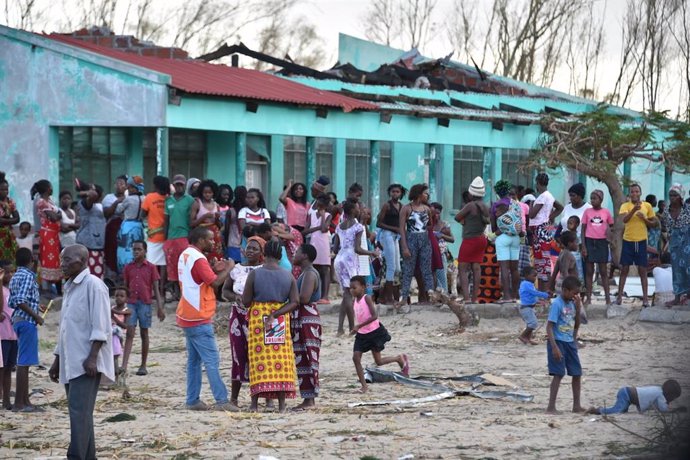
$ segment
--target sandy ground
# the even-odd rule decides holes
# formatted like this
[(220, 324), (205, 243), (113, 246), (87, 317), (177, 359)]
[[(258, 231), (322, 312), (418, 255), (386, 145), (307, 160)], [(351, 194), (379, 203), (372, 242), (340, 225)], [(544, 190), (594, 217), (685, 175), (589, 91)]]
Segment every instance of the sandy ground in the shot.
[[(348, 408), (347, 403), (363, 400), (387, 400), (430, 396), (432, 392), (395, 383), (371, 384), (369, 394), (362, 396), (355, 391), (359, 387), (351, 360), (352, 338), (335, 338), (337, 316), (324, 309), (324, 341), (321, 358), (321, 397), (317, 399), (318, 409), (307, 413), (246, 413), (190, 412), (183, 409), (185, 386), (185, 352), (183, 335), (173, 322), (174, 304), (167, 304), (168, 320), (154, 324), (148, 377), (130, 376), (127, 381), (133, 399), (124, 402), (121, 391), (100, 391), (95, 414), (98, 456), (102, 458), (257, 458), (262, 455), (280, 458), (359, 458), (370, 456), (382, 459), (413, 458), (603, 458), (631, 454), (646, 443), (598, 417), (569, 414), (572, 400), (569, 378), (564, 379), (558, 404), (564, 415), (544, 415), (550, 379), (546, 371), (545, 336), (541, 329), (539, 346), (524, 346), (515, 338), (522, 326), (520, 319), (484, 320), (461, 335), (456, 333), (453, 313), (430, 308), (381, 318), (393, 337), (384, 354), (409, 353), (413, 374), (460, 375), (487, 372), (512, 380), (521, 390), (534, 394), (534, 402), (523, 403), (462, 397), (411, 407), (392, 406)], [(588, 346), (580, 351), (583, 368), (583, 405), (611, 403), (619, 386), (634, 384), (660, 384), (666, 378), (678, 378), (685, 392), (679, 403), (688, 405), (690, 389), (690, 336), (688, 327), (642, 323), (629, 318), (592, 321), (581, 330)], [(32, 369), (31, 388), (46, 390), (33, 396), (33, 403), (45, 406), (45, 414), (20, 414), (3, 411), (0, 420), (0, 458), (31, 458), (64, 455), (70, 437), (63, 388), (49, 381), (46, 370)], [(40, 336), (42, 364), (51, 365), (59, 312), (50, 312)], [(656, 418), (632, 412), (614, 419), (628, 430), (644, 435), (652, 430)], [(226, 327), (218, 331), (224, 377), (229, 387), (230, 353)], [(135, 421), (108, 423), (103, 419), (124, 412), (137, 416)], [(139, 363), (139, 344), (136, 340), (131, 366), (135, 371)], [(204, 377), (202, 399), (213, 402)], [(245, 409), (250, 401), (244, 388), (239, 401)], [(227, 315), (227, 306), (219, 310), (219, 324)], [(373, 364), (370, 354), (365, 363)]]

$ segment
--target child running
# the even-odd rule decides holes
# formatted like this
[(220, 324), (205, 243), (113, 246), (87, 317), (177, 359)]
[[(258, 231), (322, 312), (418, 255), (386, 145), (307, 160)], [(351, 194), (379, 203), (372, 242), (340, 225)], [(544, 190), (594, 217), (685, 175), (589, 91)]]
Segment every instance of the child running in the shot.
[(660, 412), (684, 412), (688, 409), (684, 406), (680, 406), (674, 409), (669, 409), (669, 403), (681, 396), (681, 389), (680, 384), (675, 380), (671, 379), (664, 382), (662, 386), (652, 386), (624, 387), (620, 388), (617, 394), (615, 404), (611, 407), (592, 407), (587, 410), (587, 414), (594, 414), (605, 415), (623, 413), (627, 413), (630, 405), (635, 405), (640, 413), (643, 413), (649, 409), (654, 408)]
[(139, 324), (142, 343), (141, 364), (135, 375), (143, 376), (148, 374), (146, 367), (149, 348), (149, 329), (151, 325), (152, 313), (151, 309), (152, 299), (152, 291), (155, 296), (157, 307), (157, 315), (160, 322), (166, 318), (159, 288), (160, 278), (157, 266), (147, 260), (147, 243), (142, 240), (133, 242), (132, 247), (134, 261), (126, 265), (124, 271), (124, 278), (125, 284), (129, 290), (128, 307), (132, 312), (128, 322), (122, 369), (126, 372), (135, 334), (137, 323)]
[(13, 264), (9, 261), (4, 260), (0, 262), (0, 285), (2, 285), (2, 292), (0, 295), (0, 334), (2, 357), (0, 364), (0, 387), (2, 390), (2, 407), (7, 410), (11, 410), (12, 406), (10, 402), (11, 378), (12, 368), (16, 365), (17, 359), (17, 336), (13, 329), (11, 318), (14, 310), (8, 306), (10, 293), (8, 286), (13, 274)]
[(548, 318), (547, 329), (547, 358), (549, 374), (553, 376), (550, 388), (549, 403), (545, 413), (552, 414), (560, 414), (556, 409), (556, 401), (561, 381), (566, 373), (572, 377), (573, 404), (572, 411), (578, 413), (584, 411), (580, 402), (582, 367), (579, 359), (577, 345), (577, 337), (580, 324), (580, 315), (582, 304), (579, 293), (581, 282), (575, 276), (567, 276), (563, 281), (561, 294), (552, 302)]
[(381, 366), (392, 363), (398, 363), (404, 376), (408, 376), (410, 368), (407, 354), (401, 354), (394, 357), (384, 357), (380, 354), (384, 349), (387, 342), (391, 340), (391, 336), (380, 322), (373, 302), (370, 296), (365, 294), (366, 288), (366, 279), (362, 276), (353, 276), (350, 282), (350, 292), (353, 296), (355, 323), (349, 335), (356, 335), (353, 350), (353, 360), (361, 386), (360, 393), (366, 393), (368, 389), (361, 362), (363, 354), (371, 351), (377, 366)]
[(518, 338), (525, 344), (537, 345), (537, 342), (533, 340), (533, 334), (539, 325), (534, 309), (538, 298), (549, 299), (549, 294), (545, 292), (537, 290), (534, 283), (537, 281), (537, 270), (533, 267), (529, 266), (524, 268), (522, 272), (523, 281), (520, 284), (519, 290), (520, 302), (520, 314), (525, 324), (525, 329)]
[(126, 304), (129, 294), (128, 288), (124, 286), (120, 286), (115, 289), (114, 296), (115, 304), (111, 309), (111, 315), (113, 330), (113, 346), (114, 368), (118, 378), (122, 373), (118, 365), (118, 357), (122, 355), (123, 351), (122, 345), (123, 333), (128, 327), (128, 318), (132, 312), (128, 309)]

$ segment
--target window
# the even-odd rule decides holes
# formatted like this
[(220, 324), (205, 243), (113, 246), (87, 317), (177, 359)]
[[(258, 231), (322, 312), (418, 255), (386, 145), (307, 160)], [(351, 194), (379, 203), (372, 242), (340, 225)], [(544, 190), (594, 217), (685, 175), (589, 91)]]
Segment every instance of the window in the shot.
[(324, 175), (332, 179), (333, 177), (333, 164), (334, 140), (329, 138), (315, 138), (316, 148), (316, 166), (315, 177), (317, 178), (322, 175)]
[[(168, 170), (169, 175), (182, 174), (189, 178), (195, 177), (200, 179), (206, 177), (206, 132), (201, 130), (179, 129), (169, 129), (168, 136), (168, 161), (169, 165)], [(157, 128), (144, 129), (143, 136), (144, 164), (144, 177), (147, 191), (152, 187), (151, 182), (153, 176), (157, 175)]]
[(71, 190), (74, 178), (76, 177), (87, 182), (100, 185), (107, 191), (111, 189), (116, 177), (127, 172), (127, 132), (125, 128), (85, 127), (59, 127), (59, 143), (60, 179), (59, 190)]
[(531, 171), (519, 171), (518, 168), (522, 162), (529, 156), (530, 151), (526, 149), (502, 149), (502, 178), (510, 182), (514, 185), (522, 185), (526, 187), (533, 187), (533, 176)]
[(284, 185), (292, 178), (295, 182), (306, 182), (306, 138), (299, 136), (284, 136)]
[(365, 140), (348, 140), (346, 142), (346, 190), (355, 182), (359, 183), (363, 188), (365, 197), (370, 196), (369, 191), (369, 164), (370, 142)]
[(459, 209), (463, 207), (462, 193), (469, 188), (470, 184), (475, 177), (483, 175), (484, 152), (482, 147), (468, 146), (458, 146), (454, 146), (453, 163), (454, 190), (453, 193), (453, 209)]

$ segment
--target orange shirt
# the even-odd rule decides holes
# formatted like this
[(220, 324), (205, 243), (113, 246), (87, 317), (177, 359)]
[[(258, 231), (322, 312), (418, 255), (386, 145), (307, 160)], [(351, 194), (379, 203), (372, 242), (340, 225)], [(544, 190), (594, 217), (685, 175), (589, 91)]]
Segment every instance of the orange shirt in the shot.
[(157, 192), (153, 192), (148, 194), (147, 194), (142, 204), (142, 209), (147, 212), (148, 225), (147, 238), (149, 242), (165, 242), (165, 234), (163, 233), (165, 220), (165, 202), (166, 196), (162, 195)]

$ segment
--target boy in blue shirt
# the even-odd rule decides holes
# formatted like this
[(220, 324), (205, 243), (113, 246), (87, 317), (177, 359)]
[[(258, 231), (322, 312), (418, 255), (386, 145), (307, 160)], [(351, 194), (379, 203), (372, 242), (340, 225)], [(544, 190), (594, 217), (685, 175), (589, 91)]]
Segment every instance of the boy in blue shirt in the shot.
[(539, 298), (547, 299), (551, 296), (547, 293), (536, 289), (535, 284), (537, 277), (537, 272), (534, 267), (528, 266), (523, 269), (522, 274), (523, 280), (520, 284), (519, 290), (520, 302), (520, 314), (526, 326), (524, 331), (520, 334), (519, 339), (525, 344), (537, 345), (537, 342), (532, 339), (533, 333), (539, 326), (537, 318), (534, 309), (536, 303)]
[(581, 384), (582, 371), (577, 348), (577, 336), (580, 323), (580, 315), (582, 308), (582, 303), (579, 293), (582, 284), (576, 276), (567, 276), (562, 283), (562, 293), (551, 303), (547, 326), (547, 357), (549, 374), (553, 376), (550, 388), (549, 403), (545, 413), (554, 414), (560, 413), (556, 410), (556, 400), (561, 381), (566, 373), (572, 377), (573, 404), (572, 411), (577, 413), (584, 412), (580, 402)]

